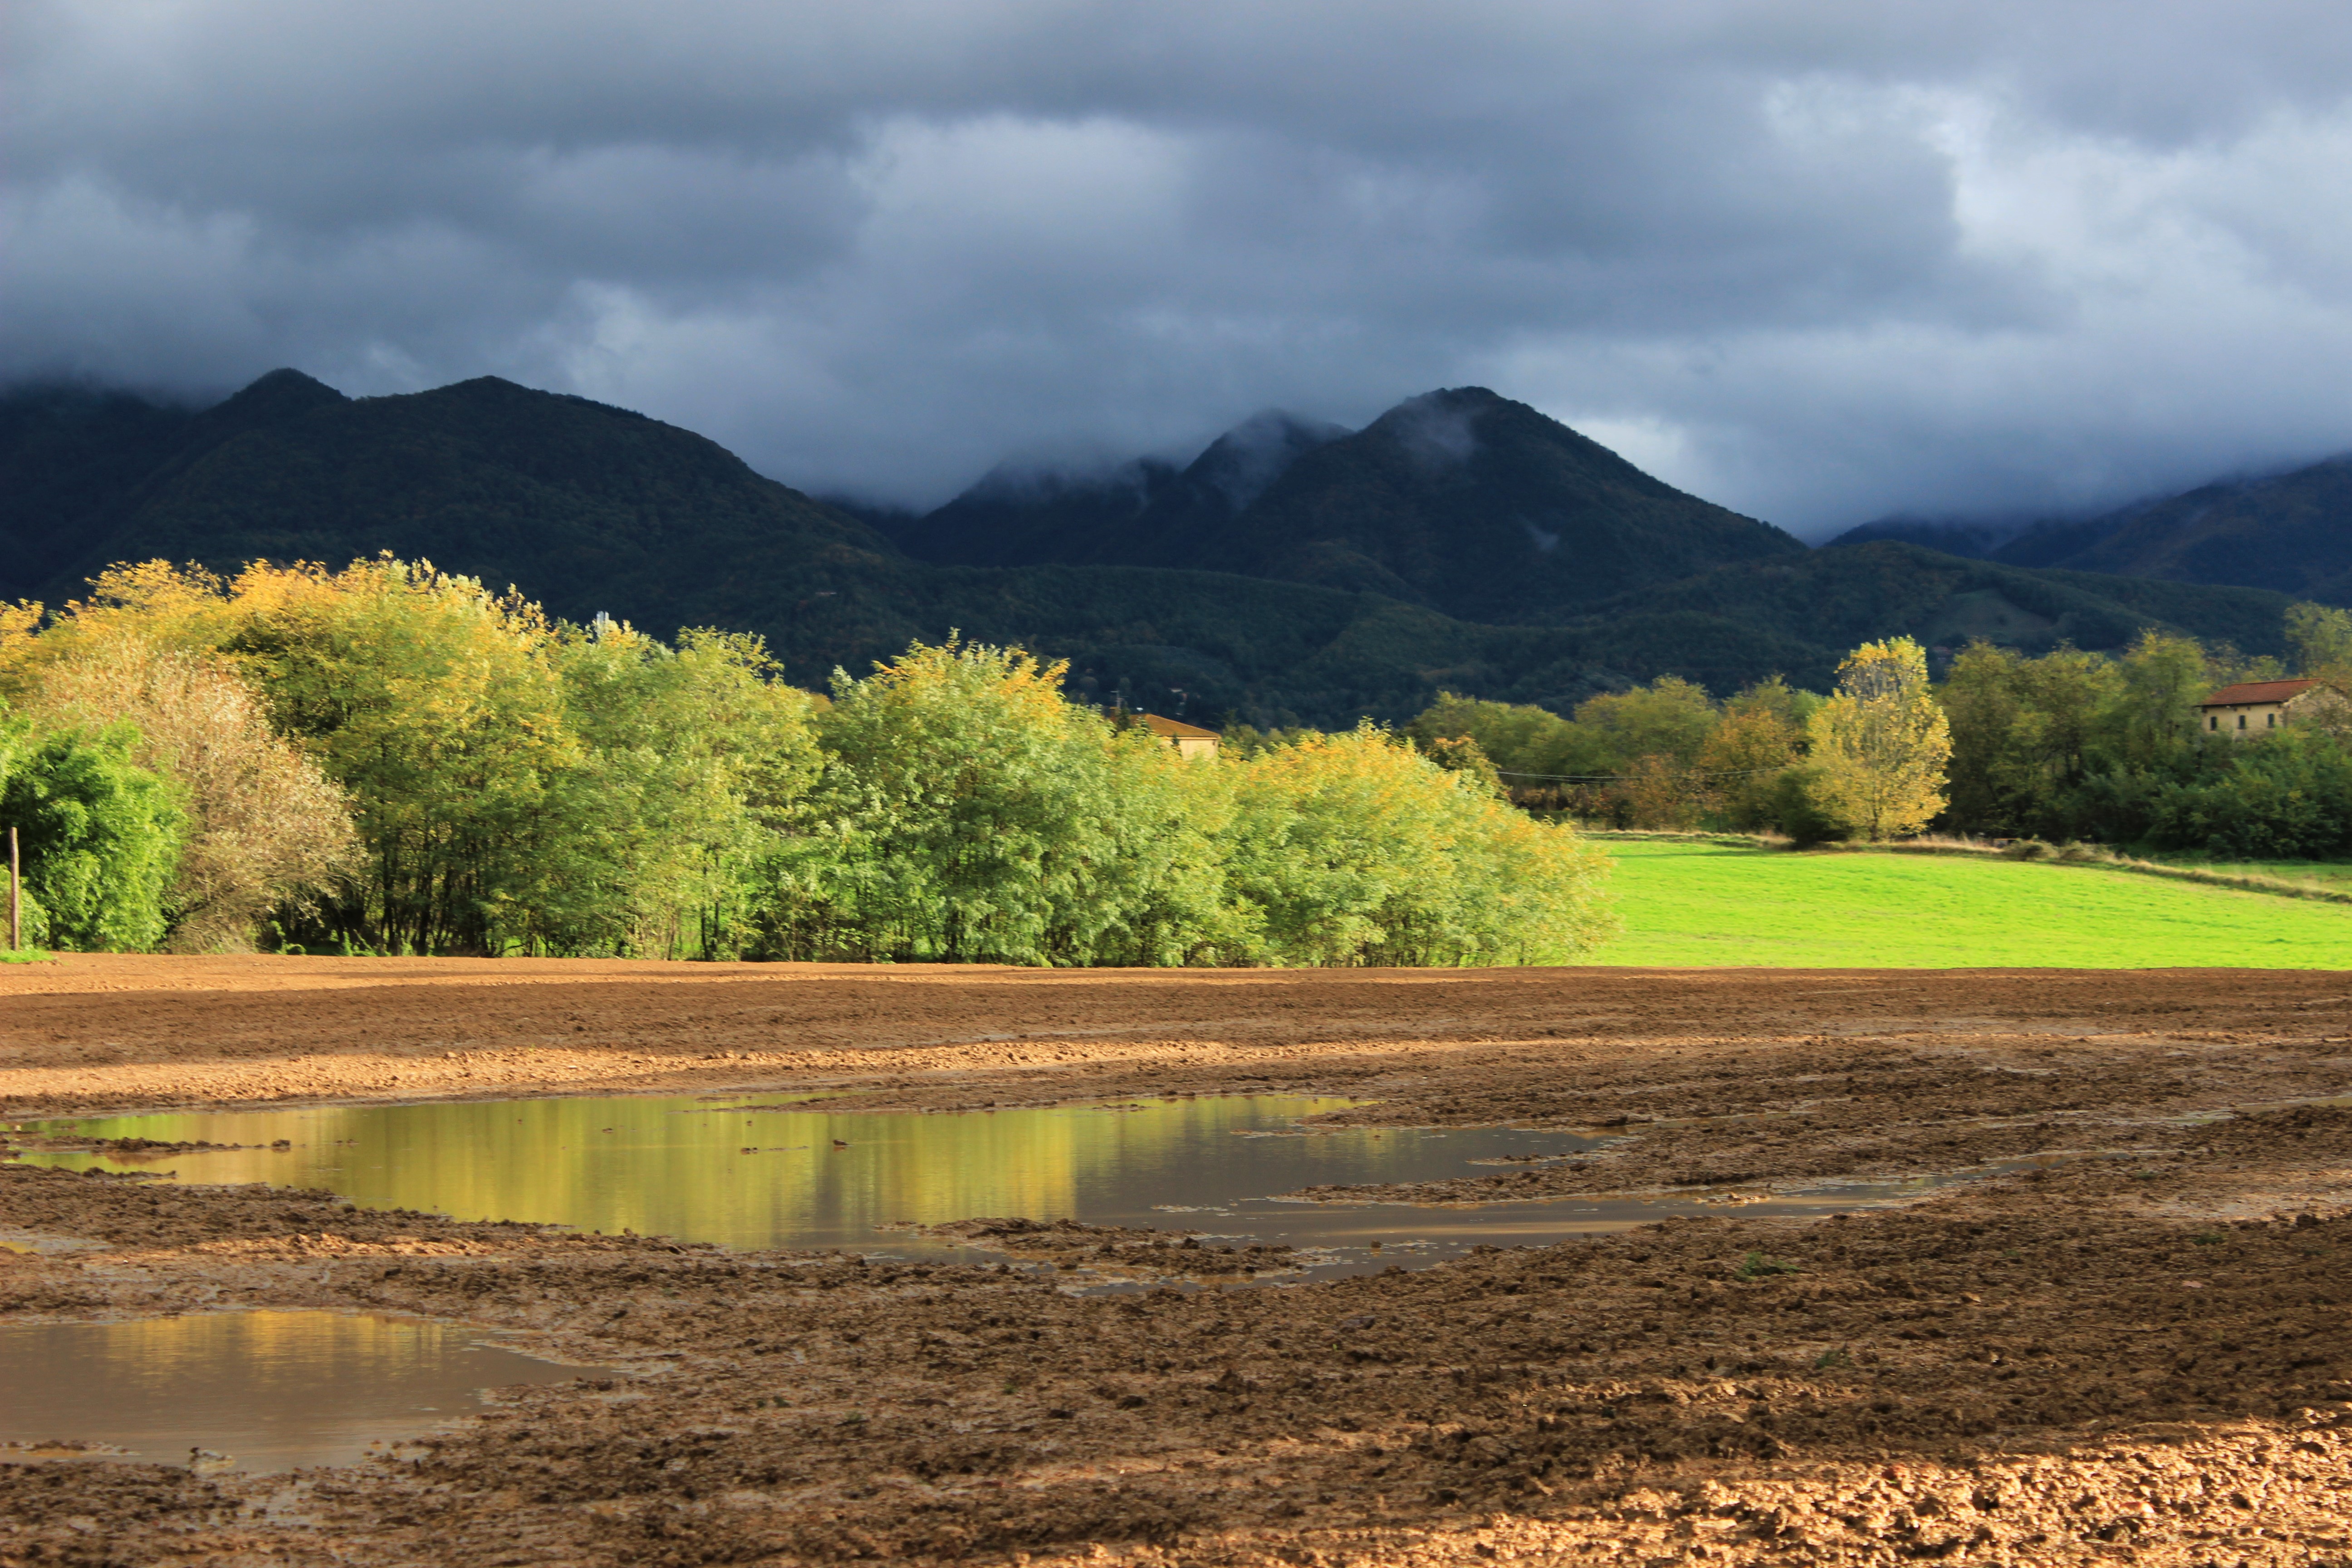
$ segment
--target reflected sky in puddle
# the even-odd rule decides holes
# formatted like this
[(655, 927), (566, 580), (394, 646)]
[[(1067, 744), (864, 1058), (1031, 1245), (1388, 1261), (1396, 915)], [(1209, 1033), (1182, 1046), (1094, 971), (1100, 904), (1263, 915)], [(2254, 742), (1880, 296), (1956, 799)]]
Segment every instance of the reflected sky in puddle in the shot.
[[(35, 1122), (26, 1130), (45, 1135), (258, 1146), (139, 1154), (28, 1151), (26, 1160), (62, 1166), (173, 1172), (180, 1180), (323, 1187), (371, 1208), (415, 1207), (468, 1220), (513, 1219), (752, 1247), (835, 1247), (931, 1254), (968, 1251), (889, 1227), (1002, 1215), (1254, 1234), (1317, 1246), (1327, 1229), (1352, 1234), (1357, 1226), (1319, 1206), (1252, 1202), (1319, 1183), (1424, 1182), (1480, 1173), (1471, 1162), (1571, 1152), (1598, 1139), (1514, 1129), (1305, 1129), (1302, 1119), (1359, 1103), (1331, 1097), (1245, 1096), (1086, 1104), (948, 1114), (831, 1111), (750, 1096), (730, 1104), (705, 1098), (641, 1097), (323, 1107), (288, 1110), (146, 1115)], [(1382, 1233), (1398, 1240), (1445, 1223), (1448, 1211), (1391, 1208), (1413, 1223)]]
[(358, 1462), (374, 1441), (398, 1441), (483, 1408), (480, 1389), (567, 1381), (599, 1369), (559, 1365), (484, 1342), (478, 1332), (431, 1321), (313, 1310), (253, 1310), (126, 1321), (0, 1325), (0, 1442), (39, 1455), (39, 1445), (68, 1439), (127, 1451), (104, 1457), (188, 1466), (193, 1448), (218, 1456), (197, 1468), (264, 1471)]
[[(118, 1155), (28, 1151), (27, 1160), (63, 1166), (172, 1172), (185, 1182), (257, 1182), (325, 1188), (371, 1208), (415, 1208), (468, 1220), (511, 1219), (752, 1247), (822, 1247), (972, 1260), (992, 1257), (903, 1228), (984, 1215), (1181, 1229), (1317, 1249), (1316, 1276), (1432, 1261), (1478, 1245), (1532, 1244), (1626, 1228), (1675, 1215), (1732, 1213), (1723, 1194), (1588, 1197), (1451, 1208), (1409, 1205), (1321, 1205), (1276, 1200), (1307, 1185), (1427, 1182), (1482, 1174), (1507, 1157), (1555, 1156), (1600, 1146), (1601, 1138), (1508, 1128), (1303, 1128), (1301, 1120), (1360, 1102), (1287, 1095), (1178, 1099), (944, 1114), (829, 1111), (815, 1104), (749, 1097), (637, 1097), (324, 1107), (288, 1110), (145, 1115), (37, 1122), (26, 1130), (55, 1136), (245, 1144), (251, 1148)], [(1843, 1185), (1738, 1202), (1738, 1214), (1807, 1216), (1917, 1198), (1951, 1177)]]

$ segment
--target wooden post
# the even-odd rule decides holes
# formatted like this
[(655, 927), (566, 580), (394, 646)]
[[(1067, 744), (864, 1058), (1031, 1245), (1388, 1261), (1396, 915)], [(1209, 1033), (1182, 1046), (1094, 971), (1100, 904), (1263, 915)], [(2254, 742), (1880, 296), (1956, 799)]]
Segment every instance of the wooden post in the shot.
[(13, 826), (9, 828), (8, 923), (10, 950), (14, 952), (22, 950), (20, 889), (20, 864), (18, 829)]

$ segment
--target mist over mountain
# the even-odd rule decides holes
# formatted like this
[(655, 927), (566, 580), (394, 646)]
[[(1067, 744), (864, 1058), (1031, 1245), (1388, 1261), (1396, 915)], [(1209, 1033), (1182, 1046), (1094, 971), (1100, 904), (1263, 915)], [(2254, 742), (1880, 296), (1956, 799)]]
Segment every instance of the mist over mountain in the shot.
[(1103, 468), (1071, 470), (1014, 463), (1000, 465), (971, 488), (934, 511), (884, 524), (885, 531), (899, 547), (919, 558), (945, 564), (1008, 565), (1091, 562), (1101, 541), (1136, 526), (1181, 479), (1183, 470), (1163, 459), (1144, 457)]
[[(2022, 647), (2118, 647), (2150, 625), (2278, 652), (2286, 597), (2257, 589), (2019, 567), (1887, 541), (1810, 551), (1777, 530), (1675, 490), (1526, 406), (1470, 388), (1408, 400), (1357, 433), (1280, 414), (1249, 420), (1184, 465), (1150, 459), (1076, 477), (1007, 468), (927, 518), (831, 506), (760, 475), (709, 439), (626, 410), (485, 377), (416, 394), (353, 400), (295, 371), (279, 371), (202, 410), (90, 387), (36, 387), (0, 398), (0, 597), (63, 601), (110, 563), (160, 558), (230, 571), (254, 559), (341, 563), (384, 551), (520, 590), (573, 621), (604, 611), (664, 636), (697, 625), (762, 634), (793, 680), (809, 685), (953, 631), (1068, 660), (1075, 696), (1140, 705), (1201, 722), (1322, 723), (1408, 717), (1441, 689), (1566, 709), (1588, 696), (1673, 672), (1722, 693), (1775, 672), (1818, 689), (1855, 642), (1903, 633), (1948, 650), (1979, 635)], [(959, 557), (919, 560), (908, 545)]]
[(1786, 532), (1676, 490), (1537, 410), (1475, 387), (1437, 391), (1402, 402), (1352, 435), (1266, 416), (1223, 437), (1181, 475), (1157, 479), (1143, 468), (1089, 493), (1092, 510), (1073, 509), (1066, 490), (1016, 491), (994, 475), (897, 537), (913, 554), (969, 563), (1015, 564), (1045, 560), (1193, 567), (1380, 594), (1477, 622), (1547, 624), (1616, 595), (1733, 563), (1805, 550)]
[(1086, 470), (1004, 463), (934, 512), (889, 526), (891, 537), (913, 556), (943, 563), (1010, 566), (1044, 563), (1188, 565), (1229, 569), (1202, 556), (1199, 542), (1230, 525), (1307, 452), (1350, 436), (1346, 427), (1268, 410), (1223, 433), (1187, 466), (1149, 457)]

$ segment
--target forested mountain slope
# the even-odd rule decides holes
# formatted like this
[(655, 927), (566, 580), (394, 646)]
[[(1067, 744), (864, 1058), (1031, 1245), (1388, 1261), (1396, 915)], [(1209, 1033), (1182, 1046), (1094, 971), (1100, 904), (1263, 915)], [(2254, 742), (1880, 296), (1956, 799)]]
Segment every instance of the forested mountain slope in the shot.
[(942, 508), (886, 529), (909, 554), (942, 563), (991, 565), (1122, 563), (1230, 569), (1202, 544), (1225, 527), (1306, 453), (1350, 435), (1344, 427), (1268, 411), (1225, 433), (1186, 467), (1148, 456), (1097, 471), (1066, 471), (1011, 464), (1002, 466)]
[(342, 395), (295, 371), (281, 370), (264, 376), (232, 397), (204, 410), (117, 391), (72, 386), (28, 387), (0, 395), (0, 595), (22, 596), (79, 582), (89, 562), (109, 560), (108, 542), (121, 536), (141, 505), (211, 452), (243, 435), (347, 402)]
[(2343, 457), (2270, 478), (2214, 483), (2170, 499), (2137, 506), (2068, 530), (2027, 534), (1995, 552), (1995, 558), (2024, 564), (2188, 583), (2243, 584), (2337, 604), (2352, 604), (2352, 457)]
[(2148, 625), (2171, 626), (2252, 652), (2280, 652), (2284, 596), (2259, 590), (2194, 585), (2069, 572), (2034, 571), (1953, 556), (1908, 543), (1885, 541), (1826, 548), (1798, 556), (1719, 569), (1596, 607), (1601, 619), (1674, 612), (1720, 616), (1754, 629), (1842, 649), (1895, 634), (1913, 636), (1929, 647), (1957, 650), (1977, 637), (2033, 652), (2046, 651), (2063, 642), (2091, 649), (2119, 649)]
[(1562, 424), (1483, 388), (1460, 388), (1410, 398), (1352, 436), (1267, 416), (1226, 435), (1179, 477), (1136, 467), (1095, 482), (1095, 495), (1134, 499), (1081, 520), (1066, 505), (1073, 481), (1021, 494), (999, 473), (898, 536), (911, 552), (941, 560), (1003, 565), (1044, 559), (1202, 568), (1376, 593), (1483, 623), (1553, 624), (1608, 597), (1729, 563), (1802, 552), (1805, 546), (1781, 531), (1675, 490)]
[(2147, 500), (2094, 517), (2033, 523), (1887, 519), (1852, 529), (1832, 542), (1836, 545), (1894, 539), (2017, 567), (2063, 570), (2177, 583), (2262, 588), (2331, 604), (2352, 605), (2352, 456), (2343, 456), (2273, 476), (2218, 481), (2179, 495)]
[[(409, 396), (349, 400), (290, 372), (278, 372), (204, 416), (237, 413), (237, 428), (152, 473), (44, 586), (53, 595), (111, 560), (157, 557), (230, 567), (248, 559), (341, 561), (381, 549), (548, 595), (568, 613), (589, 613), (613, 598), (708, 602), (739, 615), (772, 612), (766, 592), (738, 593), (747, 584), (783, 586), (811, 573), (875, 570), (898, 557), (891, 546), (864, 525), (755, 473), (715, 443), (635, 414), (486, 377)], [(272, 414), (247, 406), (268, 399)]]
[[(352, 400), (289, 370), (201, 413), (108, 393), (54, 391), (0, 399), (0, 476), (7, 479), (0, 596), (63, 600), (108, 563), (159, 557), (231, 570), (253, 559), (341, 563), (384, 551), (520, 590), (572, 620), (604, 611), (665, 635), (691, 625), (761, 633), (803, 685), (956, 631), (1070, 659), (1074, 691), (1194, 719), (1345, 725), (1359, 715), (1409, 716), (1440, 689), (1564, 707), (1595, 692), (1674, 672), (1723, 691), (1774, 672), (1819, 688), (1854, 643), (1903, 631), (1949, 647), (1979, 634), (2035, 650), (2061, 640), (2112, 648), (2152, 623), (2276, 652), (2285, 599), (2273, 594), (2016, 569), (1895, 543), (1809, 552), (1781, 533), (1675, 492), (1524, 407), (1480, 392), (1419, 400), (1352, 437), (1292, 420), (1260, 422), (1149, 482), (1151, 497), (1098, 553), (1226, 561), (1265, 575), (1116, 562), (946, 564), (913, 559), (874, 526), (757, 474), (714, 442), (639, 415), (487, 377), (417, 395)], [(1515, 495), (1551, 497), (1559, 542), (1543, 546), (1530, 513), (1483, 514)], [(1035, 552), (1078, 547), (1051, 543), (1062, 520), (1029, 534)], [(1592, 499), (1580, 524), (1559, 498), (1573, 491)], [(1181, 503), (1209, 522), (1166, 529)]]

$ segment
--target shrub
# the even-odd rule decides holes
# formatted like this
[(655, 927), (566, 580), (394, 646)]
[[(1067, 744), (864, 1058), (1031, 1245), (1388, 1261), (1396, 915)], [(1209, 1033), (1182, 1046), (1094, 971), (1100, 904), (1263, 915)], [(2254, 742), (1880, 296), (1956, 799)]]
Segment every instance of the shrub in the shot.
[(0, 790), (0, 822), (18, 828), (23, 859), (27, 943), (86, 951), (139, 951), (155, 947), (167, 931), (169, 893), (184, 841), (184, 817), (167, 783), (131, 760), (142, 742), (136, 728), (121, 723), (93, 732), (67, 731), (35, 737), (20, 722), (19, 742)]
[(1234, 893), (1258, 913), (1262, 959), (1277, 963), (1427, 965), (1563, 962), (1614, 931), (1598, 887), (1607, 861), (1566, 826), (1538, 823), (1502, 804), (1469, 775), (1442, 770), (1397, 737), (1367, 724), (1349, 733), (1315, 737), (1264, 753), (1244, 765), (1228, 870)]

